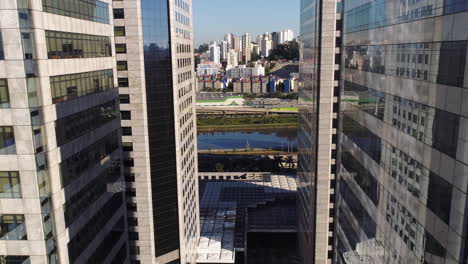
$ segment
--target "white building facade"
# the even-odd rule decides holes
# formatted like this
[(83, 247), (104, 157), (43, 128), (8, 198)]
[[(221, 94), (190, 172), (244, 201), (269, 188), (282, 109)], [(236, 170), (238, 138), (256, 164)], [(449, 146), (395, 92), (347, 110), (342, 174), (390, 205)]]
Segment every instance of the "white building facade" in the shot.
[(124, 189), (122, 185), (121, 135), (115, 60), (113, 45), (114, 28), (111, 17), (112, 1), (78, 1), (86, 8), (78, 10), (71, 6), (60, 6), (58, 1), (10, 1), (0, 1), (0, 138), (0, 263), (28, 263), (33, 264), (56, 263), (96, 263), (129, 262), (128, 237)]
[(216, 42), (214, 42), (209, 46), (210, 52), (210, 60), (214, 63), (220, 63), (221, 55), (221, 50), (219, 46), (218, 46)]

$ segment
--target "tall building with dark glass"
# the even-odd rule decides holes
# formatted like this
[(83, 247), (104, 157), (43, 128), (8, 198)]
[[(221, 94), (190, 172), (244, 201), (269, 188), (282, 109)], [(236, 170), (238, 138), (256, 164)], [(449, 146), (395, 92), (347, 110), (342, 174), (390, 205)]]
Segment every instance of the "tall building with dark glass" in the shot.
[(468, 114), (468, 69), (467, 65), (468, 5), (467, 0), (411, 1), (377, 0), (373, 1), (349, 0), (344, 2), (343, 53), (341, 68), (343, 80), (341, 86), (339, 157), (339, 174), (336, 194), (335, 245), (334, 263), (468, 263), (468, 207), (466, 194), (468, 190), (467, 122)]
[(335, 189), (337, 141), (339, 84), (340, 72), (339, 67), (340, 51), (339, 47), (341, 39), (340, 31), (342, 22), (340, 11), (341, 3), (334, 0), (301, 0), (301, 33), (300, 42), (301, 47), (300, 70), (299, 103), (300, 108), (298, 137), (299, 141), (298, 166), (298, 224), (299, 252), (303, 263), (330, 263), (333, 255), (333, 245), (332, 240), (334, 224), (334, 199)]
[[(328, 263), (466, 263), (468, 256), (467, 238), (468, 230), (468, 209), (466, 195), (468, 185), (465, 120), (468, 114), (468, 94), (467, 41), (468, 1), (372, 1), (350, 0), (345, 2), (309, 1), (303, 0), (301, 6), (302, 47), (301, 58), (301, 117), (299, 165), (300, 193), (299, 201), (300, 235), (299, 244), (304, 263), (327, 263), (320, 255), (325, 252), (322, 232), (328, 232)], [(330, 80), (334, 80), (333, 100), (324, 99), (323, 95), (330, 95)], [(328, 151), (327, 142), (331, 142), (331, 157)], [(313, 38), (319, 38), (315, 45), (310, 45)], [(327, 115), (332, 104), (332, 116)], [(315, 72), (311, 79), (307, 72)], [(334, 48), (334, 59), (329, 48)], [(333, 65), (333, 71), (326, 65)], [(331, 164), (324, 163), (327, 158)], [(333, 135), (338, 130), (338, 137)]]
[(128, 263), (127, 223), (122, 172), (120, 121), (113, 35), (110, 0), (75, 0), (71, 1), (33, 0), (7, 0), (0, 3), (0, 263), (42, 264), (67, 263)]
[(127, 182), (127, 200), (131, 262), (136, 263), (195, 263), (197, 246), (199, 235), (199, 218), (198, 197), (195, 104), (194, 98), (192, 4), (190, 0), (113, 0), (116, 51), (121, 113), (122, 117), (124, 156), (124, 171)]

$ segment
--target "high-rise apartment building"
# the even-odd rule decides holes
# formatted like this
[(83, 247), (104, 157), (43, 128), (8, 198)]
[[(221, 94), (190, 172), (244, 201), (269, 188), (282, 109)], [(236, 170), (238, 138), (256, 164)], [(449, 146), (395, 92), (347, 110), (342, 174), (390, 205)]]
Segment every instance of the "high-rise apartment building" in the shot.
[(251, 37), (249, 33), (245, 33), (242, 37), (242, 53), (243, 59), (245, 63), (249, 62), (251, 59), (251, 41)]
[(230, 50), (227, 57), (227, 63), (228, 67), (229, 65), (233, 67), (237, 66), (239, 62), (239, 57), (238, 52), (234, 50)]
[(280, 32), (272, 32), (272, 49), (276, 49), (277, 48), (279, 44)]
[(227, 49), (228, 51), (233, 48), (232, 41), (232, 34), (228, 33), (229, 34), (225, 34), (224, 39), (224, 41), (228, 42), (227, 43)]
[(229, 50), (228, 46), (228, 42), (223, 40), (222, 42), (221, 40), (220, 47), (220, 56), (222, 60), (226, 60), (227, 59), (227, 55)]
[(215, 63), (219, 64), (220, 62), (221, 55), (221, 51), (220, 47), (216, 42), (212, 42), (209, 47), (210, 55), (210, 60)]
[(273, 47), (273, 43), (270, 37), (270, 35), (265, 35), (262, 40), (261, 49), (262, 56), (267, 57), (269, 56)]
[(128, 263), (127, 222), (121, 163), (121, 133), (114, 49), (111, 0), (44, 1), (9, 0), (0, 2), (0, 231), (0, 263)]
[(301, 41), (299, 102), (300, 108), (299, 117), (300, 123), (298, 139), (299, 143), (298, 150), (298, 226), (299, 252), (303, 263), (327, 264), (331, 262), (333, 249), (334, 197), (334, 191), (336, 172), (336, 149), (338, 122), (337, 118), (339, 90), (339, 76), (338, 67), (340, 55), (336, 45), (340, 42), (337, 32), (341, 24), (341, 17), (337, 12), (337, 2), (333, 0), (301, 0)]
[(242, 52), (242, 45), (241, 38), (239, 36), (233, 35), (232, 36), (232, 44), (231, 49), (233, 49), (239, 52)]
[(252, 45), (252, 54), (260, 55), (260, 50), (259, 45), (258, 45), (254, 43)]
[(283, 44), (283, 43), (292, 41), (294, 38), (294, 32), (292, 30), (286, 29), (287, 30), (283, 30), (279, 32), (278, 33), (278, 44)]
[(262, 43), (263, 35), (261, 34), (257, 36), (256, 43), (259, 47), (259, 53), (257, 54), (261, 55), (262, 53), (262, 49), (261, 51), (262, 45)]
[(195, 117), (192, 12), (192, 4), (190, 0), (125, 0), (113, 1), (118, 75), (124, 147), (124, 163), (125, 177), (127, 181), (128, 217), (130, 232), (130, 251), (132, 263), (195, 263), (197, 245), (199, 234), (199, 221)]
[[(300, 249), (305, 260), (315, 259), (315, 263), (370, 263), (468, 263), (467, 233), (468, 223), (466, 194), (468, 185), (465, 120), (468, 115), (468, 95), (465, 91), (468, 81), (467, 60), (467, 29), (468, 9), (465, 1), (413, 2), (401, 4), (391, 0), (366, 3), (357, 0), (345, 1), (344, 5), (330, 1), (303, 0), (301, 6), (303, 21), (301, 27), (301, 122), (299, 175)], [(325, 246), (329, 249), (327, 258), (321, 257)], [(341, 58), (330, 51), (342, 51)], [(341, 94), (335, 89), (339, 83)], [(322, 95), (334, 95), (328, 99)], [(340, 122), (336, 122), (337, 110)], [(340, 136), (333, 135), (337, 129)], [(329, 89), (331, 81), (333, 93)]]

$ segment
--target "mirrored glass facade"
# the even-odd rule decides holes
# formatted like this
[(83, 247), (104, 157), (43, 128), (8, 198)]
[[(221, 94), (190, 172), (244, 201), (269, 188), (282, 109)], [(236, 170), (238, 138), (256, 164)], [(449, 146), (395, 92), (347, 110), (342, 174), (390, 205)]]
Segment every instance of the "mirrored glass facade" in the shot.
[(344, 2), (344, 33), (342, 65), (343, 81), (341, 87), (340, 105), (339, 172), (337, 183), (335, 241), (334, 263), (402, 263), (467, 263), (468, 206), (466, 194), (468, 190), (468, 166), (465, 121), (468, 115), (467, 27), (458, 26), (468, 21), (467, 1), (394, 1), (386, 0), (369, 1), (351, 0)]
[(160, 256), (179, 249), (179, 223), (177, 170), (175, 134), (175, 123), (172, 72), (172, 63), (169, 21), (169, 5), (168, 0), (142, 0), (142, 14), (145, 68), (147, 104), (149, 137), (150, 162), (152, 177), (152, 189), (155, 236), (155, 246), (156, 256)]
[(109, 24), (109, 4), (102, 1), (96, 0), (42, 0), (43, 11), (63, 16), (65, 16), (91, 21), (101, 23)]
[(46, 36), (48, 56), (49, 59), (59, 59), (82, 58), (87, 58), (108, 57), (112, 56), (111, 38), (107, 36), (102, 36), (83, 34), (71, 33), (55, 31), (46, 31)]
[(301, 0), (301, 45), (299, 95), (299, 100), (300, 110), (299, 115), (298, 146), (298, 213), (298, 230), (299, 244), (304, 262), (311, 262), (314, 257), (313, 249), (315, 248), (316, 208), (315, 204), (316, 192), (315, 188), (316, 184), (317, 165), (318, 123), (318, 112), (319, 66), (316, 62), (319, 60), (320, 22), (320, 8), (319, 1), (315, 0)]

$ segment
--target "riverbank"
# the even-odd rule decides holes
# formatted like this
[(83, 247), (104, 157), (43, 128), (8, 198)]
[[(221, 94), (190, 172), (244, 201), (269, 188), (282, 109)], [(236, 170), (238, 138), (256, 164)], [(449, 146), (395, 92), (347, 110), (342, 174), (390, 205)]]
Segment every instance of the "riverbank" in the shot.
[(208, 132), (211, 131), (230, 131), (242, 129), (251, 130), (263, 129), (286, 128), (298, 128), (298, 122), (297, 117), (296, 113), (291, 115), (279, 116), (238, 116), (234, 118), (218, 117), (220, 116), (212, 117), (197, 117), (197, 127), (198, 131)]
[(201, 125), (197, 125), (197, 130), (200, 132), (207, 132), (232, 131), (237, 131), (241, 129), (244, 130), (256, 131), (257, 130), (263, 130), (279, 128), (296, 128), (298, 127), (298, 123), (271, 123), (269, 124), (254, 124), (232, 125), (211, 125), (205, 126)]
[(283, 155), (295, 155), (298, 153), (294, 152), (290, 152), (278, 150), (268, 149), (262, 149), (258, 148), (250, 149), (243, 148), (241, 149), (227, 149), (205, 150), (199, 150), (198, 153), (201, 154), (223, 155), (248, 155), (246, 156), (253, 155), (274, 155), (278, 154)]

